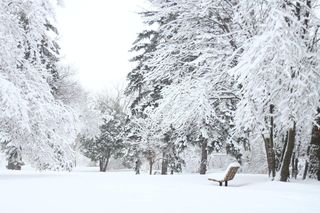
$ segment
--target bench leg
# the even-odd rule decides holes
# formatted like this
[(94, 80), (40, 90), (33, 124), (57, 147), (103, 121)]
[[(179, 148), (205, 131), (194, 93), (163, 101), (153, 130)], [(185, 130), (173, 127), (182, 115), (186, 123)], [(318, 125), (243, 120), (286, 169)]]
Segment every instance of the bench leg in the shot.
[(219, 182), (219, 186), (222, 186), (222, 182)]
[(225, 182), (225, 186), (228, 186), (228, 182), (226, 180)]

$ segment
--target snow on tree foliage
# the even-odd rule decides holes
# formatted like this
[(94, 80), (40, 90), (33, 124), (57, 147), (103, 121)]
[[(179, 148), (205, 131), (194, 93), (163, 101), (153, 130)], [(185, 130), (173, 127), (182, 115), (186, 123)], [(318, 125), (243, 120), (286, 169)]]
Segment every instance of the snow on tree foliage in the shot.
[[(265, 133), (270, 138), (271, 128), (274, 133), (271, 137), (277, 143), (281, 143), (285, 150), (282, 157), (282, 162), (279, 162), (281, 169), (281, 180), (288, 180), (291, 157), (298, 158), (299, 153), (305, 152), (311, 140), (311, 132), (319, 104), (320, 87), (318, 83), (319, 79), (318, 71), (319, 69), (318, 36), (319, 20), (316, 16), (315, 5), (317, 1), (310, 1), (285, 1), (255, 2), (243, 1), (239, 11), (240, 23), (249, 29), (241, 33), (251, 34), (243, 41), (242, 52), (238, 65), (231, 72), (238, 76), (238, 82), (241, 86), (240, 94), (242, 97), (237, 108), (235, 125), (239, 133), (250, 129), (252, 138)], [(273, 117), (274, 126), (265, 120)], [(294, 169), (298, 165), (292, 165)], [(240, 35), (239, 38), (246, 37)]]
[[(154, 35), (146, 45), (136, 44), (133, 49), (140, 50), (140, 46), (146, 50), (137, 58), (140, 64), (129, 75), (129, 91), (135, 84), (131, 76), (140, 74), (139, 95), (133, 102), (134, 107), (139, 106), (147, 116), (157, 123), (160, 130), (168, 129), (172, 126), (177, 133), (176, 145), (182, 142), (184, 147), (190, 144), (202, 146), (203, 154), (207, 153), (208, 149), (214, 149), (219, 150), (224, 146), (231, 123), (235, 100), (232, 77), (222, 70), (226, 57), (232, 54), (235, 44), (231, 38), (226, 39), (221, 36), (233, 27), (231, 20), (227, 20), (225, 11), (217, 10), (215, 6), (223, 7), (232, 14), (232, 5), (227, 5), (222, 1), (218, 1), (211, 5), (206, 1), (151, 1), (156, 8), (156, 12), (149, 12), (145, 18), (147, 23), (158, 23), (157, 30), (151, 31)], [(207, 158), (203, 156), (203, 173), (205, 172)], [(152, 45), (153, 48), (146, 48)], [(161, 134), (165, 134), (165, 130)]]
[(306, 158), (310, 145), (312, 129), (319, 125), (315, 122), (319, 105), (319, 76), (316, 72), (319, 68), (318, 38), (319, 20), (316, 6), (319, 1), (286, 1), (282, 0), (262, 1), (232, 0), (228, 1), (190, 0), (150, 0), (154, 10), (141, 13), (147, 25), (153, 25), (153, 29), (141, 32), (132, 49), (138, 55), (132, 59), (138, 65), (128, 76), (127, 95), (132, 98), (132, 121), (137, 120), (147, 131), (137, 132), (142, 146), (161, 147), (161, 139), (172, 126), (176, 136), (173, 142), (176, 146), (202, 145), (201, 173), (205, 172), (208, 152), (210, 148), (218, 150), (225, 149), (240, 161), (241, 157), (240, 150), (251, 151), (250, 147), (259, 141), (264, 143), (268, 162), (269, 174), (275, 177), (275, 172), (279, 171), (282, 180), (287, 180), (289, 176), (289, 166), (292, 161), (292, 177), (296, 177), (299, 161)]
[[(318, 0), (289, 1), (285, 0), (259, 1), (243, 0), (150, 0), (153, 10), (141, 12), (147, 28), (139, 34), (131, 50), (137, 55), (131, 59), (136, 66), (128, 75), (128, 84), (125, 93), (130, 101), (130, 113), (128, 116), (120, 99), (101, 98), (93, 101), (69, 78), (70, 68), (59, 63), (59, 48), (54, 13), (56, 4), (62, 1), (44, 0), (1, 0), (0, 5), (0, 135), (1, 149), (7, 154), (8, 168), (20, 168), (24, 161), (29, 162), (39, 169), (70, 170), (73, 163), (73, 153), (70, 144), (81, 136), (81, 150), (87, 157), (100, 162), (100, 170), (105, 172), (110, 158), (122, 156), (124, 165), (135, 168), (137, 175), (143, 162), (147, 162), (151, 175), (157, 162), (161, 162), (161, 173), (180, 172), (185, 162), (190, 162), (185, 151), (194, 152), (189, 156), (199, 155), (198, 171), (202, 174), (206, 173), (210, 151), (225, 152), (233, 156), (240, 162), (244, 153), (247, 159), (266, 162), (251, 165), (267, 165), (270, 176), (274, 179), (277, 172), (282, 182), (299, 175), (320, 177), (319, 137), (320, 77), (318, 73), (320, 61), (319, 46), (319, 20)], [(81, 114), (76, 122), (76, 114)]]
[(56, 60), (50, 52), (55, 52), (56, 48), (54, 42), (49, 37), (48, 24), (54, 24), (54, 6), (51, 1), (42, 0), (40, 1), (31, 1), (5, 0), (0, 2), (0, 46), (1, 50), (0, 57), (0, 113), (1, 129), (0, 127), (1, 142), (5, 142), (15, 147), (20, 147), (23, 158), (39, 169), (68, 170), (72, 168), (72, 163), (73, 153), (69, 145), (75, 139), (76, 131), (74, 124), (75, 120), (71, 109), (55, 99), (52, 92), (54, 88), (48, 79), (52, 79), (55, 75), (51, 69), (55, 66)]
[(83, 135), (81, 139), (80, 138), (81, 145), (80, 149), (84, 155), (94, 161), (96, 161), (99, 163), (100, 171), (105, 172), (111, 157), (117, 158), (123, 155), (124, 151), (124, 142), (123, 137), (126, 118), (124, 111), (124, 107), (121, 102), (120, 96), (113, 98), (102, 96), (97, 98), (95, 103), (95, 107), (100, 113), (100, 117), (103, 119), (99, 127), (99, 131), (94, 135)]

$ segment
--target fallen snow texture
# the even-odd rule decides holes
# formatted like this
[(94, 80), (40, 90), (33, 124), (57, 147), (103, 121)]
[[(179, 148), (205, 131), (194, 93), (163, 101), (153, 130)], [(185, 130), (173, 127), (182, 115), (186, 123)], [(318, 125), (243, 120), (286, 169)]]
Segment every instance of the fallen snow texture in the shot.
[(227, 213), (243, 212), (250, 213), (260, 213), (281, 212), (300, 213), (304, 212), (315, 213), (320, 213), (320, 183), (315, 181), (297, 181), (286, 183), (276, 181), (272, 182), (264, 175), (257, 175), (237, 174), (234, 180), (230, 182), (228, 187), (221, 187), (217, 184), (207, 180), (208, 175), (202, 176), (195, 174), (185, 175), (161, 176), (135, 175), (131, 172), (114, 172), (101, 173), (92, 171), (83, 172), (61, 173), (23, 171), (17, 172), (0, 171), (0, 213), (104, 213), (108, 212), (112, 213), (121, 212), (156, 213), (164, 212), (173, 213), (210, 213), (214, 212)]

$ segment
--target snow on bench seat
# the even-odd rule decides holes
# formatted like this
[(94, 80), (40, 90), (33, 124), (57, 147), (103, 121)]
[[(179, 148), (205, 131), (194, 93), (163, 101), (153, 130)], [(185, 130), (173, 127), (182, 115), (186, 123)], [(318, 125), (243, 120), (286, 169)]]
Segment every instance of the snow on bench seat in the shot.
[(236, 162), (232, 163), (231, 163), (226, 170), (224, 175), (223, 176), (219, 175), (215, 175), (214, 177), (209, 177), (208, 180), (212, 181), (219, 182), (219, 185), (222, 186), (222, 183), (225, 182), (225, 186), (227, 186), (229, 181), (233, 179), (236, 173), (240, 167), (240, 164)]

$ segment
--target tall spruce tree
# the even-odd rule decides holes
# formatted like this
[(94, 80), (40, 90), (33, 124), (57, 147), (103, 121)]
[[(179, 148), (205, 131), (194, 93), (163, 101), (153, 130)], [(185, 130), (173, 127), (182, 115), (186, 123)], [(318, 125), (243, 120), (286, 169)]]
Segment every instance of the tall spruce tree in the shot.
[(84, 155), (91, 159), (91, 160), (99, 162), (99, 168), (101, 172), (106, 172), (108, 164), (111, 158), (111, 157), (116, 158), (124, 154), (124, 129), (126, 118), (123, 107), (121, 103), (120, 97), (115, 98), (103, 97), (103, 96), (98, 98), (96, 105), (97, 108), (100, 112), (102, 117), (102, 123), (99, 128), (100, 130), (98, 134), (93, 137), (89, 137), (85, 136), (81, 138), (81, 148), (80, 148)]
[(210, 5), (208, 1), (186, 1), (151, 1), (158, 10), (156, 14), (156, 20), (169, 20), (164, 24), (159, 26), (159, 43), (157, 49), (149, 54), (146, 64), (153, 68), (146, 76), (145, 85), (151, 85), (155, 82), (170, 82), (161, 89), (161, 99), (156, 101), (158, 107), (148, 113), (155, 119), (159, 119), (162, 130), (169, 126), (173, 126), (180, 136), (178, 142), (184, 141), (184, 144), (197, 144), (202, 148), (201, 157), (200, 173), (205, 174), (207, 167), (207, 158), (209, 149), (221, 149), (227, 137), (234, 106), (233, 80), (223, 68), (233, 66), (234, 61), (226, 62), (227, 57), (231, 55), (237, 46), (231, 36), (222, 39), (224, 34), (230, 34), (233, 27), (232, 16), (233, 5), (229, 2), (219, 1), (208, 7), (201, 7), (205, 5)]

